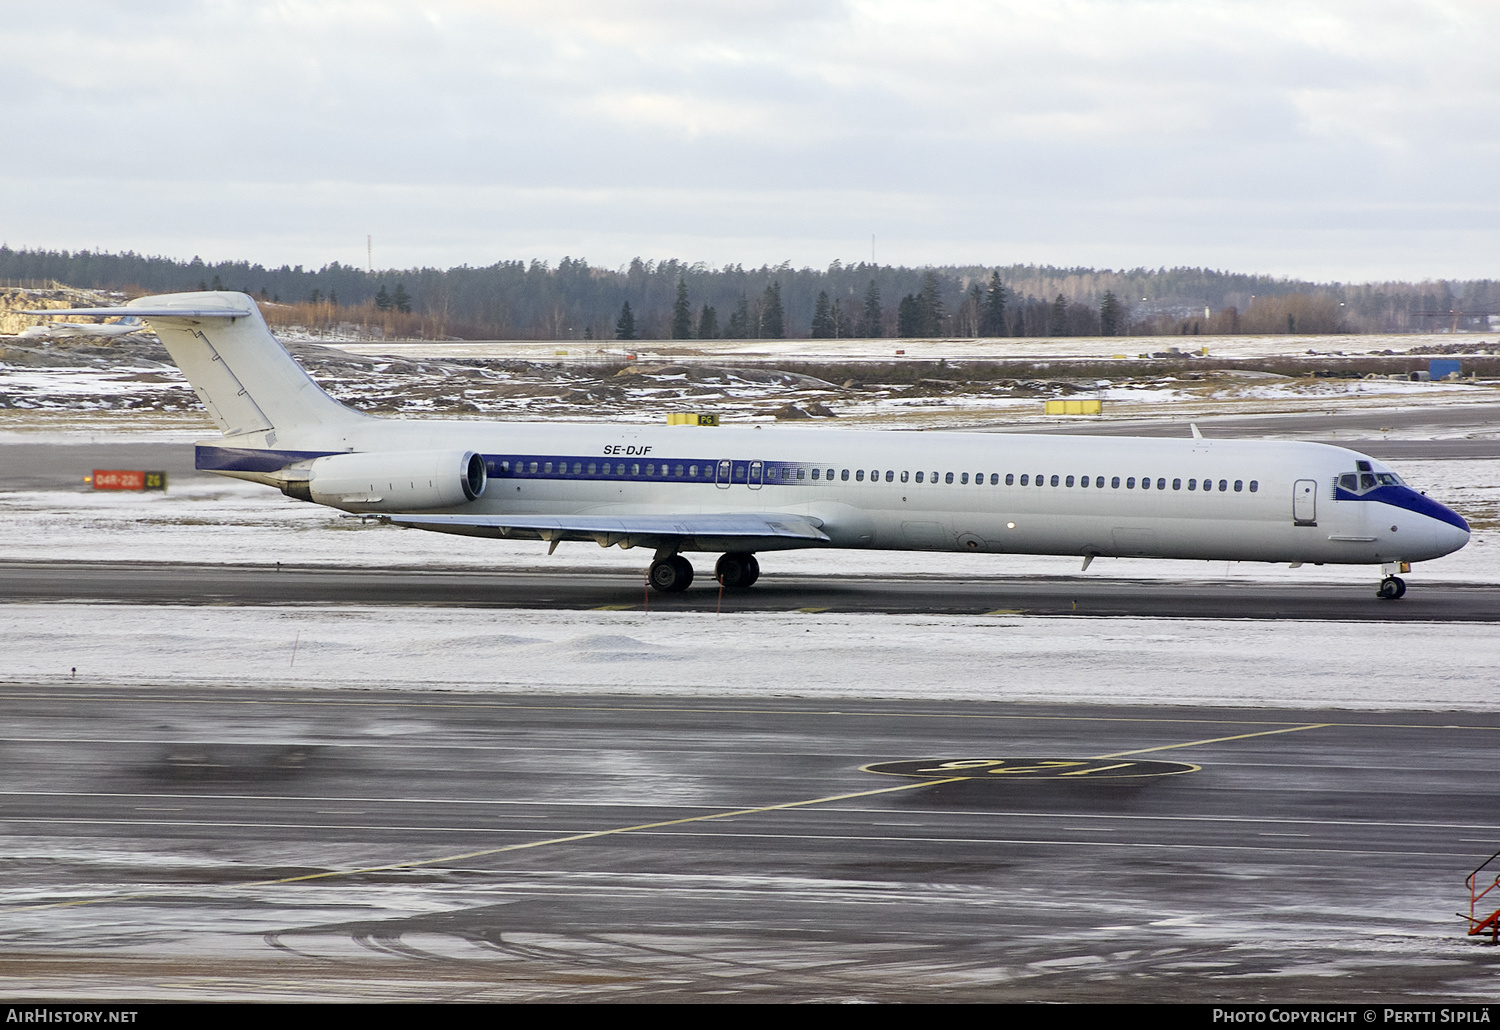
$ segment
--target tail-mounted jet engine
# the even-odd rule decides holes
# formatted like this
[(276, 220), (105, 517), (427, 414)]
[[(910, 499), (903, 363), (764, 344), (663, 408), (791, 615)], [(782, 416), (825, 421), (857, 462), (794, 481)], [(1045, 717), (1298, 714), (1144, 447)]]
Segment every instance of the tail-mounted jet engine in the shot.
[(376, 511), (409, 512), (455, 507), (481, 497), (488, 482), (484, 456), (472, 451), (433, 451), (363, 452), (326, 456), (286, 469), (281, 488), (288, 496), (340, 508)]

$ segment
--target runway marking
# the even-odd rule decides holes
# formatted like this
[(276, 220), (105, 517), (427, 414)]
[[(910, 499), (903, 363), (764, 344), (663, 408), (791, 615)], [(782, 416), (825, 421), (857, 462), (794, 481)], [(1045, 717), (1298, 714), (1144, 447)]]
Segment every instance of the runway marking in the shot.
[[(706, 821), (784, 810), (904, 791), (962, 780), (969, 777), (953, 777), (946, 780), (923, 780), (896, 786), (782, 803), (651, 822), (574, 834), (429, 859), (317, 873), (241, 884), (242, 887), (264, 887), (417, 868), (469, 860), (505, 853)], [(15, 907), (8, 911), (32, 911), (85, 906), (160, 896), (160, 892), (143, 892), (129, 895)]]
[(1334, 725), (1330, 723), (1315, 723), (1216, 738), (1123, 751), (1094, 757), (1100, 760), (1181, 748), (1192, 747), (1264, 736), (1296, 732), (1313, 729), (1324, 728)]
[(829, 610), (827, 607), (804, 607), (796, 609), (796, 611), (802, 613), (813, 614), (825, 612)]
[(632, 604), (612, 604), (595, 607), (589, 610), (598, 611), (622, 611), (631, 610), (637, 607)]
[(861, 771), (878, 774), (917, 777), (944, 777), (963, 772), (972, 774), (967, 778), (987, 781), (993, 776), (1003, 776), (1008, 778), (1043, 779), (1090, 776), (1097, 780), (1114, 779), (1133, 779), (1174, 775), (1199, 771), (1201, 766), (1177, 762), (1130, 761), (1101, 764), (1109, 759), (1012, 757), (1006, 758), (926, 759), (868, 764)]
[(1022, 609), (997, 609), (983, 613), (988, 616), (999, 616), (1022, 615), (1026, 611)]

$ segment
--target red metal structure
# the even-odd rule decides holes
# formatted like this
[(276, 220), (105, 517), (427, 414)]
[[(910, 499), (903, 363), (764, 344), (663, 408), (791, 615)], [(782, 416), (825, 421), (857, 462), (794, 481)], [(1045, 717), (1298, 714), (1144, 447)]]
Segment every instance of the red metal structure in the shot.
[(1500, 906), (1484, 915), (1475, 914), (1484, 912), (1497, 902), (1495, 897), (1487, 903), (1482, 903), (1484, 898), (1500, 886), (1500, 872), (1497, 873), (1489, 883), (1480, 889), (1480, 874), (1500, 857), (1499, 850), (1468, 875), (1465, 882), (1470, 891), (1470, 910), (1467, 918), (1469, 922), (1468, 936), (1477, 936), (1487, 933), (1491, 936), (1491, 944), (1500, 944)]

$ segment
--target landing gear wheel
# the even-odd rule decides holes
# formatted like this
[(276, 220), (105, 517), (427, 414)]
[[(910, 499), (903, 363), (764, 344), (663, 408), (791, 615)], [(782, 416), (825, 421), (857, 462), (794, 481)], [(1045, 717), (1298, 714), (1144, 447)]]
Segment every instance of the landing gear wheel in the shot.
[(651, 588), (660, 593), (682, 592), (688, 588), (694, 577), (694, 571), (691, 564), (678, 554), (652, 563), (647, 577)]
[(755, 583), (759, 575), (758, 561), (753, 554), (742, 552), (731, 552), (721, 556), (716, 565), (715, 572), (715, 579), (726, 588), (737, 589), (748, 588)]
[(1389, 600), (1397, 599), (1403, 596), (1406, 591), (1406, 584), (1401, 578), (1392, 576), (1384, 579), (1377, 590), (1377, 597)]

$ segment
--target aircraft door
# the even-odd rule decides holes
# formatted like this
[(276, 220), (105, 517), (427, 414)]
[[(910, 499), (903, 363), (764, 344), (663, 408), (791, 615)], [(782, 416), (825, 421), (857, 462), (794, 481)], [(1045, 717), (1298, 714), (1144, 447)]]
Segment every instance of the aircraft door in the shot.
[(723, 489), (728, 489), (733, 480), (734, 463), (729, 459), (717, 461), (715, 481), (718, 488)]
[(762, 461), (757, 460), (749, 462), (749, 467), (748, 486), (753, 490), (760, 489), (763, 483), (763, 478), (764, 470)]
[(1298, 525), (1316, 525), (1316, 505), (1317, 481), (1308, 479), (1300, 479), (1294, 485), (1293, 508), (1294, 523)]

